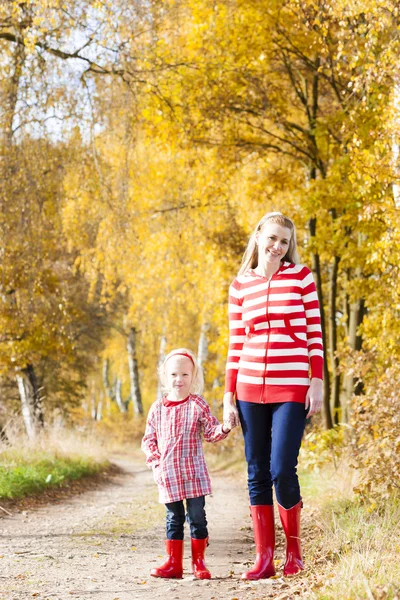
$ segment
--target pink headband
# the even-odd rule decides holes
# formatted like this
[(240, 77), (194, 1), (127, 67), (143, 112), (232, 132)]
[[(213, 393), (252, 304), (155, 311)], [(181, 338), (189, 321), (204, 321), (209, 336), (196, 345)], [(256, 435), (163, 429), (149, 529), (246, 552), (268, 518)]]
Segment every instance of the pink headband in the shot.
[(177, 352), (172, 354), (167, 358), (166, 362), (171, 358), (175, 356), (184, 356), (190, 359), (194, 366), (194, 363), (195, 365), (193, 358), (187, 353), (183, 353)]

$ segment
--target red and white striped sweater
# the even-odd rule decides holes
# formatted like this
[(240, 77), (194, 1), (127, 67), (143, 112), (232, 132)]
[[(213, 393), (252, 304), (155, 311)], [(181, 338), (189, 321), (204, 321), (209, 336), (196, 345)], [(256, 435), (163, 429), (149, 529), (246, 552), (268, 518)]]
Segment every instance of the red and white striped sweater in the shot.
[(229, 309), (230, 338), (226, 372), (225, 392), (235, 392), (237, 399), (256, 403), (293, 402), (304, 403), (310, 382), (309, 376), (323, 379), (323, 350), (319, 303), (315, 285), (311, 271), (306, 266), (284, 262), (276, 273), (270, 279), (256, 274), (252, 269), (236, 278), (230, 286)]

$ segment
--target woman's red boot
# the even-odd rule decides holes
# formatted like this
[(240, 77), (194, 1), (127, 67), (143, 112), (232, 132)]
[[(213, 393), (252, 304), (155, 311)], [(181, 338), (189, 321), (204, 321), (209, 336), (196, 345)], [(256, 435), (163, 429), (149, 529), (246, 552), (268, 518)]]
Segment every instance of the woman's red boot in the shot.
[(208, 544), (208, 538), (202, 539), (196, 539), (192, 538), (191, 541), (192, 563), (192, 567), (195, 578), (200, 579), (211, 579), (211, 575), (206, 567), (204, 557), (206, 548)]
[(274, 559), (275, 537), (274, 511), (272, 505), (256, 505), (250, 507), (253, 524), (255, 544), (256, 546), (256, 561), (254, 567), (249, 571), (242, 574), (241, 579), (250, 580), (257, 580), (271, 577), (275, 575)]
[(165, 578), (182, 578), (183, 574), (183, 550), (184, 544), (183, 540), (166, 540), (165, 543), (166, 551), (168, 555), (168, 559), (161, 567), (152, 569), (150, 573), (151, 576)]
[(302, 506), (302, 500), (297, 504), (288, 510), (278, 504), (281, 522), (285, 533), (287, 542), (286, 555), (286, 560), (283, 572), (285, 576), (289, 576), (297, 574), (300, 571), (304, 569), (304, 566), (302, 558), (300, 538), (300, 517)]

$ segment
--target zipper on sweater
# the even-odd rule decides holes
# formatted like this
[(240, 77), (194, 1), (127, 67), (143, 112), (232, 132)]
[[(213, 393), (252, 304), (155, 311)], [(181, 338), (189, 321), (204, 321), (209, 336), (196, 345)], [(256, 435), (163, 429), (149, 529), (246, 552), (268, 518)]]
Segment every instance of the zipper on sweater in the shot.
[(268, 326), (267, 336), (266, 349), (265, 362), (263, 376), (263, 381), (261, 391), (261, 403), (265, 403), (264, 398), (265, 383), (267, 371), (268, 361), (268, 350), (270, 334), (270, 329), (269, 314), (268, 310), (269, 306), (270, 283), (273, 276), (272, 275), (268, 282), (267, 290), (266, 309), (266, 318)]

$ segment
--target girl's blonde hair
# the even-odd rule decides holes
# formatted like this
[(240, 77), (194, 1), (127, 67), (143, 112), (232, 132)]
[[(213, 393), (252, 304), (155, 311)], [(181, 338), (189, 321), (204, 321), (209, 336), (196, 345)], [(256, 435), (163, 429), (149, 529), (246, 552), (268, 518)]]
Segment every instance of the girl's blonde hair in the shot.
[(158, 369), (158, 371), (161, 383), (164, 390), (168, 390), (168, 387), (166, 373), (166, 364), (169, 359), (173, 356), (177, 355), (181, 355), (189, 357), (193, 363), (193, 376), (191, 385), (190, 390), (191, 393), (200, 394), (203, 392), (204, 386), (204, 382), (203, 369), (199, 364), (196, 357), (192, 351), (185, 348), (180, 348), (171, 351), (165, 358), (163, 362)]
[(264, 215), (258, 223), (250, 238), (242, 260), (241, 266), (239, 270), (239, 275), (246, 273), (250, 269), (256, 268), (258, 265), (258, 248), (256, 234), (262, 230), (265, 224), (273, 223), (287, 228), (291, 231), (291, 235), (288, 249), (283, 259), (284, 260), (295, 264), (299, 263), (299, 259), (297, 251), (296, 231), (294, 223), (290, 219), (279, 212), (271, 212)]

